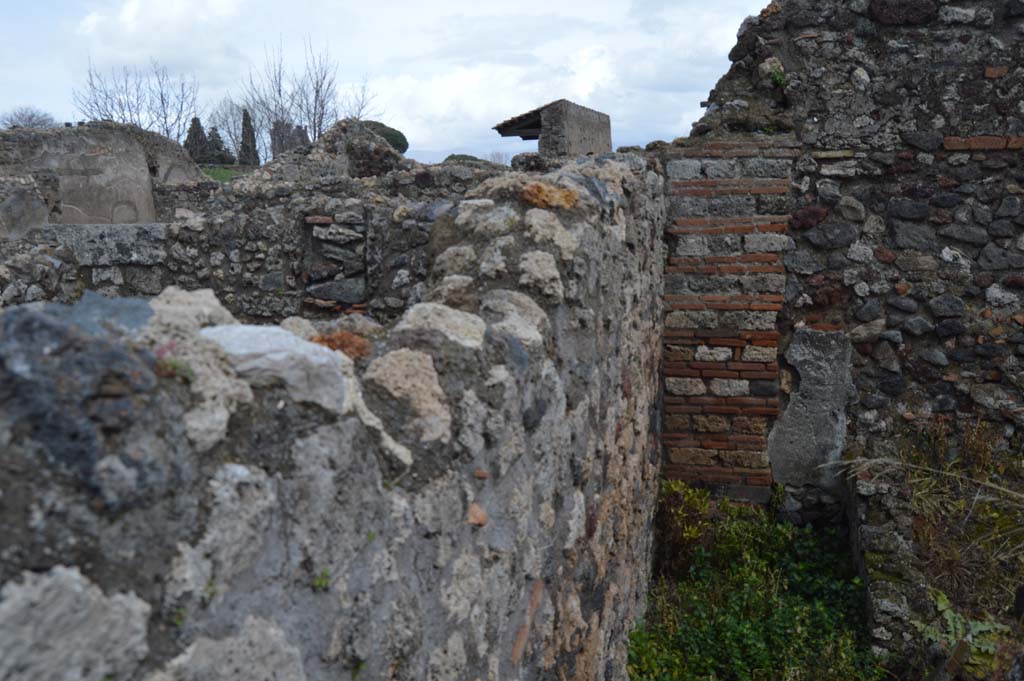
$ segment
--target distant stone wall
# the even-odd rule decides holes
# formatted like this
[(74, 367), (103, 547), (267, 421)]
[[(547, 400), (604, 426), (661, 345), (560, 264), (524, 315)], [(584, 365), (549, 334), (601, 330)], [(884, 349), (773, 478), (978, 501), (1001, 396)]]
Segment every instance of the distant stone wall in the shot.
[(116, 224), (153, 222), (156, 218), (152, 187), (161, 184), (174, 185), (199, 181), (202, 177), (199, 170), (178, 145), (157, 135), (134, 127), (109, 123), (91, 123), (73, 128), (58, 128), (50, 130), (17, 129), (0, 132), (0, 177), (16, 177), (32, 181), (33, 189), (8, 193), (0, 181), (0, 239), (13, 235), (16, 225), (20, 230), (47, 223), (103, 223)]
[(592, 154), (603, 154), (612, 152), (611, 128), (610, 119), (608, 115), (580, 106), (566, 100), (561, 100), (541, 109), (541, 132), (538, 143), (539, 154), (546, 157), (577, 156)]
[[(641, 157), (572, 165), (547, 175), (503, 174), (479, 183), (435, 218), (424, 247), (431, 263), (422, 298), (387, 329), (357, 316), (322, 323), (290, 318), (281, 326), (243, 326), (207, 291), (168, 289), (152, 300), (105, 298), (89, 292), (73, 306), (37, 304), (0, 311), (0, 525), (0, 678), (169, 681), (350, 678), (422, 680), (559, 678), (583, 681), (624, 679), (628, 631), (644, 611), (659, 465), (656, 427), (664, 207), (662, 179)], [(237, 251), (218, 249), (243, 277), (253, 263), (282, 257), (287, 245), (259, 230), (291, 209), (274, 203), (250, 212)], [(136, 227), (133, 268), (152, 258), (171, 270), (193, 257), (198, 268), (213, 254), (213, 240), (178, 258), (168, 230), (190, 231), (187, 223)], [(95, 256), (92, 268), (111, 266), (93, 245), (115, 246), (123, 232), (107, 226), (53, 233), (58, 248)], [(374, 215), (374, 205), (320, 206), (313, 197), (292, 215)], [(357, 223), (344, 217), (287, 224), (306, 239), (316, 227), (340, 231)], [(395, 226), (422, 219), (417, 208), (393, 217)], [(318, 333), (352, 357), (305, 340)]]
[[(46, 300), (71, 303), (89, 289), (113, 296), (154, 296), (171, 284), (189, 290), (210, 287), (233, 313), (246, 320), (281, 320), (291, 315), (330, 316), (354, 306), (372, 311), (378, 319), (392, 319), (422, 297), (428, 269), (428, 240), (433, 223), (449, 212), (470, 187), (503, 170), (496, 167), (474, 168), (459, 165), (423, 166), (401, 160), (392, 150), (374, 146), (374, 140), (344, 133), (338, 140), (331, 135), (303, 155), (295, 152), (227, 185), (209, 181), (156, 185), (153, 195), (158, 222), (132, 225), (23, 225), (0, 241), (0, 305)], [(354, 178), (336, 172), (367, 172), (386, 169), (386, 174)]]

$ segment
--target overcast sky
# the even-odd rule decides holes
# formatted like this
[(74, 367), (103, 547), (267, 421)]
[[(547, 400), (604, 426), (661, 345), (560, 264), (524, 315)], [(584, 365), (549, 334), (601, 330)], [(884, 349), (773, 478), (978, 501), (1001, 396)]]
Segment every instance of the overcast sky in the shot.
[(10, 4), (0, 25), (0, 112), (21, 105), (37, 105), (64, 121), (76, 119), (71, 91), (83, 81), (90, 57), (99, 68), (146, 63), (152, 56), (173, 71), (195, 72), (204, 100), (212, 103), (234, 90), (251, 66), (261, 63), (265, 47), (282, 43), (286, 61), (300, 65), (304, 38), (329, 49), (340, 63), (339, 80), (347, 85), (367, 76), (383, 114), (380, 119), (406, 133), (411, 145), (407, 155), (423, 161), (438, 161), (448, 154), (533, 151), (537, 144), (500, 138), (491, 128), (504, 119), (562, 97), (610, 114), (615, 147), (686, 135), (701, 112), (699, 105), (728, 67), (727, 54), (744, 17), (757, 13), (768, 0), (521, 0), (512, 4), (477, 0), (38, 0)]

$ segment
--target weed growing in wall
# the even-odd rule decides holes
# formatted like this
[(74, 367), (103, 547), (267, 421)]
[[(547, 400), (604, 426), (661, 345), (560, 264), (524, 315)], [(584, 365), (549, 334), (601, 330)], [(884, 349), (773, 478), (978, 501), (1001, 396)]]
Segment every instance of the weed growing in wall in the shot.
[[(864, 586), (855, 573), (842, 539), (834, 533), (819, 533), (770, 520), (763, 510), (723, 503), (715, 507), (705, 493), (675, 482), (665, 483), (659, 515), (661, 577), (650, 598), (648, 617), (630, 636), (629, 668), (632, 681), (865, 681), (885, 678), (869, 647), (866, 625)], [(665, 558), (664, 545), (672, 545), (673, 560)]]
[[(1024, 592), (1024, 491), (1024, 449), (1019, 439), (1006, 439), (1002, 425), (980, 421), (956, 424), (947, 419), (918, 422), (900, 435), (893, 458), (861, 458), (846, 462), (849, 474), (865, 481), (894, 481), (908, 495), (914, 566), (931, 595), (932, 607), (920, 609), (913, 623), (919, 635), (917, 655), (928, 664), (927, 659), (962, 660), (961, 679), (999, 678), (1024, 648), (1024, 627), (1016, 603)], [(863, 556), (869, 575), (888, 573), (891, 557), (868, 552)]]

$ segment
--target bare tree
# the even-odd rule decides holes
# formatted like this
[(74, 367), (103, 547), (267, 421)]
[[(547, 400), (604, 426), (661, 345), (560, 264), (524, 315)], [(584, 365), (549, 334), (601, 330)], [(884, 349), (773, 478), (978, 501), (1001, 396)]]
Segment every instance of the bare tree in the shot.
[(149, 112), (152, 119), (152, 130), (178, 142), (185, 136), (191, 118), (202, 114), (197, 103), (199, 86), (194, 74), (180, 74), (176, 77), (171, 76), (166, 68), (152, 59), (148, 81), (149, 101)]
[(84, 89), (72, 91), (75, 105), (84, 116), (96, 120), (106, 120), (135, 125), (161, 134), (180, 143), (191, 119), (200, 113), (197, 103), (199, 87), (194, 75), (173, 76), (157, 60), (152, 60), (147, 68), (125, 66), (102, 73), (90, 60)]
[(265, 48), (264, 62), (260, 70), (251, 69), (243, 86), (238, 103), (241, 108), (247, 109), (250, 113), (256, 134), (260, 157), (266, 159), (272, 158), (272, 147), (270, 135), (275, 122), (294, 124), (296, 111), (294, 90), (292, 86), (295, 79), (285, 69), (281, 44), (279, 42), (276, 48)]
[(295, 108), (299, 124), (306, 128), (310, 137), (314, 142), (337, 121), (339, 111), (338, 106), (337, 79), (338, 63), (330, 56), (329, 49), (325, 46), (321, 52), (314, 52), (311, 41), (307, 39), (305, 43), (305, 67), (303, 73), (295, 77), (293, 83)]
[(341, 112), (345, 118), (364, 120), (380, 117), (384, 113), (376, 104), (377, 94), (370, 89), (368, 76), (364, 75), (360, 83), (354, 84), (350, 87), (343, 100)]
[(242, 125), (243, 107), (229, 96), (221, 99), (219, 103), (211, 109), (207, 117), (210, 125), (218, 129), (228, 149), (237, 156), (239, 155), (242, 141)]
[(38, 108), (29, 106), (24, 106), (13, 109), (0, 115), (0, 128), (50, 128), (57, 127), (57, 122), (52, 115)]
[(147, 105), (147, 90), (145, 73), (136, 68), (124, 66), (120, 69), (111, 69), (107, 75), (103, 73), (89, 60), (85, 89), (73, 91), (73, 98), (78, 111), (88, 118), (95, 120), (108, 120), (146, 127), (145, 112)]
[(293, 147), (307, 135), (315, 142), (342, 117), (364, 119), (381, 115), (375, 104), (376, 94), (370, 89), (368, 78), (364, 76), (361, 83), (353, 85), (343, 97), (339, 97), (337, 76), (339, 65), (326, 46), (317, 51), (308, 37), (304, 42), (305, 60), (301, 70), (291, 70), (284, 62), (282, 43), (264, 49), (264, 62), (258, 67), (251, 68), (239, 91), (219, 102), (208, 117), (211, 124), (217, 127), (229, 147), (238, 155), (241, 150), (241, 111), (249, 111), (260, 158), (270, 159)]
[(493, 151), (488, 154), (487, 160), (493, 163), (504, 165), (509, 165), (511, 161), (511, 157), (509, 153), (500, 151)]

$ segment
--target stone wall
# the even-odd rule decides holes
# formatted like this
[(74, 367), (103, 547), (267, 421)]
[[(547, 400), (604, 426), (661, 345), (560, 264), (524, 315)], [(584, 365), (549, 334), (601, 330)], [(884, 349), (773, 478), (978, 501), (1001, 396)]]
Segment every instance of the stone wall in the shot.
[[(622, 679), (628, 630), (644, 608), (659, 460), (656, 427), (664, 207), (662, 178), (637, 155), (563, 167), (550, 175), (501, 174), (474, 186), (434, 219), (425, 247), (432, 264), (422, 298), (386, 329), (356, 315), (322, 323), (290, 318), (281, 327), (240, 325), (209, 291), (169, 289), (150, 301), (87, 294), (73, 306), (36, 303), (0, 312), (0, 516), (0, 677), (7, 679), (167, 680), (334, 679)], [(259, 227), (289, 209), (274, 204), (254, 213), (243, 243), (259, 243)], [(294, 224), (295, 230), (347, 229), (348, 220)], [(139, 255), (160, 251), (163, 226), (155, 225)], [(343, 215), (355, 208), (339, 198), (339, 206), (316, 206), (311, 215)], [(417, 219), (411, 210), (393, 224)]]
[[(660, 155), (680, 156), (678, 149), (715, 148), (718, 140), (752, 148), (768, 136), (791, 130), (799, 144), (773, 147), (795, 157), (789, 170), (792, 206), (777, 237), (786, 274), (779, 313), (781, 416), (766, 443), (774, 477), (789, 491), (783, 507), (793, 518), (833, 517), (839, 468), (827, 466), (841, 457), (898, 458), (902, 433), (942, 421), (947, 429), (946, 443), (955, 456), (967, 431), (979, 423), (991, 425), (993, 451), (1011, 457), (1024, 425), (1024, 322), (1020, 271), (1024, 266), (1024, 221), (1020, 188), (1024, 158), (1024, 40), (1024, 7), (1017, 1), (933, 2), (790, 2), (776, 2), (744, 24), (732, 54), (733, 66), (711, 95), (708, 113), (694, 129), (697, 138), (660, 148)], [(853, 485), (848, 510), (859, 558), (869, 581), (873, 635), (879, 651), (906, 656), (920, 641), (912, 622), (930, 621), (935, 615), (929, 568), (921, 558), (912, 507), (913, 487), (904, 474), (865, 474)], [(751, 194), (758, 172), (738, 166), (739, 187)], [(679, 161), (674, 170), (698, 177), (696, 164)], [(722, 199), (720, 213), (736, 215), (736, 198)], [(702, 221), (701, 208), (690, 203), (685, 210)], [(710, 250), (696, 266), (708, 266)]]
[[(17, 129), (0, 132), (0, 239), (21, 236), (25, 229), (48, 223), (144, 223), (156, 220), (153, 192), (154, 185), (175, 185), (200, 181), (201, 173), (177, 144), (138, 128), (110, 123), (91, 123), (73, 128), (60, 128), (49, 130)], [(21, 178), (21, 186), (14, 186), (6, 178)]]
[(226, 307), (243, 319), (281, 320), (291, 315), (330, 316), (346, 308), (370, 309), (378, 319), (392, 319), (422, 297), (429, 259), (427, 245), (432, 224), (450, 211), (469, 188), (502, 171), (499, 167), (473, 167), (451, 164), (424, 166), (402, 159), (374, 135), (342, 125), (312, 147), (289, 155), (225, 186), (211, 181), (157, 185), (153, 194), (157, 223), (128, 225), (23, 225), (0, 241), (0, 306), (43, 300), (73, 302), (87, 289), (114, 296), (154, 296), (171, 284), (185, 289), (212, 288)]
[(541, 109), (541, 132), (538, 143), (539, 155), (546, 157), (573, 157), (591, 154), (603, 154), (612, 152), (611, 127), (610, 116), (565, 100), (559, 100)]

